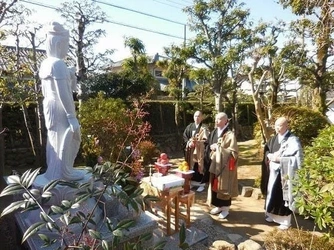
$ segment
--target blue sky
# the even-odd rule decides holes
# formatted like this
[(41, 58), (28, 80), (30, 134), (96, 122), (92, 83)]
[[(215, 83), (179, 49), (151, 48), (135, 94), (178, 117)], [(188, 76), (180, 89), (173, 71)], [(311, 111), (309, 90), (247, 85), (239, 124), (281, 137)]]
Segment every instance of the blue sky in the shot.
[[(156, 53), (163, 54), (163, 48), (172, 44), (182, 44), (184, 36), (184, 24), (188, 23), (186, 14), (182, 12), (182, 8), (192, 3), (192, 0), (101, 0), (96, 3), (106, 12), (110, 20), (114, 22), (121, 23), (172, 35), (181, 38), (176, 38), (127, 27), (111, 23), (98, 27), (106, 30), (107, 36), (101, 39), (99, 44), (96, 48), (97, 51), (102, 51), (107, 48), (116, 50), (112, 58), (115, 61), (120, 60), (130, 55), (128, 49), (124, 48), (124, 37), (132, 36), (142, 40), (146, 48), (146, 52), (152, 56)], [(265, 21), (273, 21), (276, 19), (282, 19), (289, 22), (293, 17), (290, 10), (285, 10), (275, 2), (278, 0), (244, 0), (246, 7), (251, 10), (251, 18), (255, 21), (262, 19)], [(52, 20), (63, 21), (54, 10), (27, 3), (22, 3), (28, 7), (36, 10), (36, 13), (30, 18), (43, 24)], [(180, 23), (181, 24), (159, 19), (107, 5), (98, 2), (108, 3), (130, 9), (160, 17)], [(52, 0), (47, 4), (58, 7), (63, 0)], [(190, 31), (186, 28), (186, 37), (192, 37)], [(41, 0), (31, 0), (31, 2), (38, 3), (45, 2)]]

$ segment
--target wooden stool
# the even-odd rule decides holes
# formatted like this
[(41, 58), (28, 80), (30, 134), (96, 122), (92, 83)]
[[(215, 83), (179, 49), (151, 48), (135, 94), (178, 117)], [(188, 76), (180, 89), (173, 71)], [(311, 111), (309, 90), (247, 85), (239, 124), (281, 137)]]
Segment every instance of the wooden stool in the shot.
[(179, 195), (179, 201), (180, 203), (185, 205), (186, 207), (186, 212), (185, 214), (180, 211), (180, 217), (185, 219), (186, 223), (186, 225), (189, 229), (190, 225), (190, 209), (195, 200), (195, 192), (193, 191), (189, 191), (191, 192), (184, 194), (186, 193), (180, 192)]

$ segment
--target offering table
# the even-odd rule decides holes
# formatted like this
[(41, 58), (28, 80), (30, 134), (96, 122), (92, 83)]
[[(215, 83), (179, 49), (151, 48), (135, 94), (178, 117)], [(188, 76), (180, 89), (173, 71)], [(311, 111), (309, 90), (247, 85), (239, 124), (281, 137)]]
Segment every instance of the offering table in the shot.
[(171, 226), (171, 219), (173, 215), (175, 221), (174, 226), (174, 230), (176, 233), (179, 229), (179, 218), (180, 214), (179, 207), (179, 193), (183, 191), (184, 179), (175, 175), (171, 174), (170, 175), (158, 177), (146, 177), (142, 179), (141, 188), (143, 188), (143, 195), (152, 195), (160, 198), (160, 202), (155, 202), (151, 204), (152, 208), (155, 207), (160, 207), (164, 213), (166, 217), (166, 231), (167, 235), (171, 235), (172, 231)]

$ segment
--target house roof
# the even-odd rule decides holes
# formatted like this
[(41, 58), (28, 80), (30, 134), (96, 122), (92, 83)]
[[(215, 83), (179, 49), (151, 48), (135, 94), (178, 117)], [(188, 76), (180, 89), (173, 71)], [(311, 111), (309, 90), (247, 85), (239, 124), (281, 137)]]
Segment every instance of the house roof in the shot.
[[(153, 55), (147, 55), (149, 65), (150, 64), (155, 64), (157, 61), (162, 60), (169, 59), (168, 57), (160, 55), (157, 52), (156, 54), (152, 56)], [(126, 58), (119, 61), (115, 61), (117, 62), (112, 63), (112, 67), (121, 67), (123, 63), (126, 59), (130, 59), (128, 58)]]
[[(1, 54), (0, 59), (0, 70), (2, 71), (6, 71), (6, 72), (10, 70), (10, 66), (15, 59), (16, 58), (17, 50), (15, 46), (2, 46), (1, 49), (2, 50), (0, 53)], [(30, 48), (19, 48), (19, 56), (21, 64), (28, 65), (30, 68), (34, 63), (32, 58), (33, 54), (33, 50)], [(39, 66), (42, 61), (46, 58), (46, 50), (36, 49), (36, 53), (37, 65)]]
[[(0, 71), (7, 72), (11, 70), (11, 66), (16, 59), (17, 50), (15, 46), (8, 46), (2, 45), (0, 48)], [(19, 50), (20, 64), (23, 65), (28, 65), (28, 67), (32, 68), (34, 63), (33, 58), (33, 50), (32, 48), (28, 48), (20, 47)], [(36, 53), (37, 65), (38, 69), (43, 60), (47, 57), (46, 52), (45, 50), (40, 49), (36, 49)], [(67, 57), (65, 61), (66, 61), (68, 65), (75, 65), (75, 61), (71, 57)]]

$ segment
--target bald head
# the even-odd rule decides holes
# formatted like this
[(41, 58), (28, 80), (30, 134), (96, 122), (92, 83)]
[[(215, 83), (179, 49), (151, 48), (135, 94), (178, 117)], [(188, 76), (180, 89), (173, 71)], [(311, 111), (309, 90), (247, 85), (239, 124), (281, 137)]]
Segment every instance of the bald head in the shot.
[(226, 113), (222, 112), (221, 112), (217, 114), (216, 113), (215, 122), (217, 127), (219, 128), (223, 128), (228, 122), (228, 117)]
[(275, 130), (277, 134), (283, 135), (288, 129), (288, 120), (284, 117), (280, 117), (276, 120), (275, 125)]
[(201, 111), (196, 111), (194, 114), (194, 121), (196, 125), (200, 124), (201, 123), (203, 119), (203, 115)]

